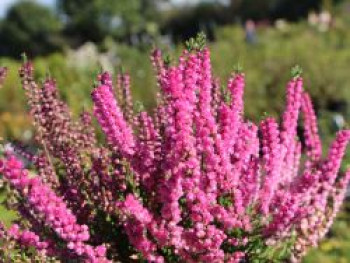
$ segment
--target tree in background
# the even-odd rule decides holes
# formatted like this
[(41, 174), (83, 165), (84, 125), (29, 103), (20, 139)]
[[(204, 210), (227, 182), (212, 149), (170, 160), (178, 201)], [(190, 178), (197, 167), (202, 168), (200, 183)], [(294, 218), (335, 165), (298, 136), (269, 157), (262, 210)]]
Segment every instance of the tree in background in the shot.
[(26, 52), (31, 56), (44, 55), (58, 50), (62, 45), (62, 41), (59, 35), (62, 25), (58, 17), (49, 9), (32, 1), (20, 1), (10, 8), (0, 28), (0, 56), (9, 56), (18, 57), (22, 52)]
[(127, 40), (132, 35), (145, 30), (149, 22), (153, 22), (157, 20), (157, 12), (156, 3), (160, 1), (152, 0), (120, 0), (116, 1), (102, 0), (57, 0), (58, 8), (59, 12), (66, 18), (65, 34), (72, 40), (72, 45), (78, 45), (87, 41), (100, 42), (104, 40), (108, 36), (112, 36), (122, 40)]
[(289, 0), (231, 0), (230, 8), (230, 12), (243, 19), (253, 19), (258, 20), (267, 19), (271, 20), (282, 18), (293, 21), (299, 20), (301, 18), (305, 18), (311, 10), (319, 10), (323, 8), (329, 10), (333, 5), (338, 3), (343, 0), (305, 0), (301, 1)]
[(271, 6), (270, 15), (273, 19), (284, 18), (293, 21), (299, 20), (301, 18), (305, 18), (312, 9), (313, 11), (322, 9), (322, 0), (305, 0), (301, 1), (287, 0), (275, 0), (273, 4)]
[(197, 5), (190, 8), (173, 8), (165, 12), (160, 7), (161, 2), (171, 2), (171, 0), (118, 0), (114, 1), (104, 0), (56, 0), (59, 18), (49, 9), (29, 0), (24, 0), (14, 5), (8, 12), (4, 20), (0, 22), (0, 56), (6, 55), (18, 58), (20, 53), (24, 51), (33, 56), (47, 54), (60, 49), (65, 44), (75, 48), (88, 41), (94, 42), (98, 44), (111, 42), (104, 42), (107, 38), (134, 45), (153, 42), (160, 32), (171, 36), (175, 42), (181, 42), (201, 31), (205, 31), (210, 40), (215, 40), (215, 31), (218, 26), (239, 22), (243, 24), (247, 19), (272, 21), (282, 18), (294, 21), (306, 17), (311, 10), (316, 11), (322, 9), (331, 10), (333, 5), (343, 0), (306, 0), (302, 1), (288, 0), (230, 0), (226, 6), (222, 0), (201, 2)]
[(162, 30), (163, 32), (171, 35), (176, 42), (181, 42), (195, 35), (200, 31), (205, 31), (211, 40), (215, 39), (215, 27), (226, 24), (239, 23), (244, 24), (244, 22), (251, 19), (257, 21), (273, 21), (280, 18), (286, 19), (292, 21), (296, 21), (306, 17), (310, 11), (316, 11), (323, 9), (330, 10), (332, 5), (343, 0), (305, 0), (301, 1), (289, 0), (230, 0), (227, 5), (222, 1), (216, 1), (204, 1), (190, 8), (181, 8), (172, 13), (172, 15), (166, 18)]
[(162, 33), (166, 34), (171, 35), (175, 42), (180, 43), (190, 38), (195, 35), (200, 31), (205, 32), (209, 40), (211, 41), (215, 40), (215, 30), (219, 25), (228, 24), (233, 18), (231, 13), (226, 10), (227, 6), (223, 5), (219, 2), (212, 1), (214, 2), (204, 2), (192, 7), (183, 7), (176, 10), (169, 15), (165, 20), (162, 26)]

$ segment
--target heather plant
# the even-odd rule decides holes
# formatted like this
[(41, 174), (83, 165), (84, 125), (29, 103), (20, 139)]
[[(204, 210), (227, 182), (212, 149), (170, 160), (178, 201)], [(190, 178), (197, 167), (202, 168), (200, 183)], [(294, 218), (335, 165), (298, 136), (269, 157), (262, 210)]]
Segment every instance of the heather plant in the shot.
[[(40, 261), (58, 260), (62, 262), (224, 262), (299, 262), (309, 248), (317, 246), (329, 229), (342, 203), (350, 177), (350, 171), (338, 172), (350, 137), (350, 130), (339, 131), (327, 154), (323, 153), (315, 114), (310, 97), (304, 90), (300, 67), (295, 67), (286, 88), (286, 106), (280, 120), (265, 116), (256, 124), (245, 118), (243, 102), (245, 75), (238, 69), (224, 86), (212, 74), (209, 49), (204, 44), (203, 35), (187, 43), (188, 49), (184, 51), (176, 63), (169, 59), (164, 60), (160, 50), (154, 50), (151, 57), (156, 73), (159, 90), (157, 105), (151, 114), (133, 102), (130, 90), (130, 78), (125, 72), (117, 75), (114, 82), (108, 71), (99, 73), (92, 91), (93, 113), (83, 112), (78, 120), (73, 119), (67, 106), (60, 98), (55, 82), (50, 76), (40, 85), (35, 80), (32, 62), (25, 62), (20, 69), (20, 76), (36, 131), (37, 151), (33, 153), (17, 142), (4, 149), (0, 170), (9, 194), (7, 205), (18, 212), (20, 219), (8, 228), (1, 226), (2, 257), (8, 259), (18, 250), (25, 257), (34, 257)], [(107, 139), (105, 145), (97, 140), (93, 115)], [(297, 132), (299, 118), (303, 123), (303, 134)]]
[[(286, 32), (271, 27), (258, 29), (259, 42), (256, 46), (246, 45), (244, 39), (244, 30), (237, 26), (219, 27), (216, 31), (216, 41), (210, 43), (212, 67), (215, 75), (223, 79), (228, 79), (232, 71), (232, 65), (237, 61), (243, 65), (246, 76), (246, 86), (244, 96), (245, 104), (250, 106), (245, 108), (245, 116), (255, 122), (259, 120), (262, 112), (266, 112), (270, 115), (276, 117), (283, 111), (284, 85), (288, 81), (290, 69), (295, 64), (302, 66), (305, 75), (304, 84), (313, 100), (319, 123), (320, 131), (325, 149), (328, 147), (334, 133), (333, 118), (335, 114), (342, 114), (346, 122), (350, 121), (349, 107), (350, 93), (347, 84), (349, 80), (348, 68), (350, 59), (349, 44), (350, 34), (344, 34), (345, 45), (338, 44), (339, 36), (336, 29), (322, 34), (315, 32), (303, 23), (289, 25)], [(68, 62), (72, 60), (69, 54), (54, 54), (47, 57), (38, 57), (33, 60), (36, 80), (44, 79), (48, 69), (55, 78), (60, 88), (60, 95), (69, 106), (74, 117), (79, 116), (80, 112), (91, 107), (91, 100), (89, 94), (93, 77), (99, 68), (95, 63), (86, 63), (84, 69), (76, 68)], [(7, 140), (19, 139), (31, 144), (33, 130), (25, 111), (25, 100), (21, 89), (12, 88), (18, 86), (16, 70), (21, 63), (0, 57), (0, 66), (6, 66), (9, 70), (0, 98), (0, 136)], [(147, 110), (152, 109), (155, 105), (154, 100), (157, 90), (151, 65), (148, 58), (150, 52), (118, 44), (114, 49), (116, 58), (115, 69), (122, 67), (128, 70), (132, 80), (132, 92), (134, 100), (141, 100)], [(178, 45), (175, 50), (168, 48), (170, 54), (174, 57), (180, 56), (182, 48)], [(310, 42), (314, 43), (312, 49), (308, 48)], [(350, 161), (348, 153), (345, 160)]]

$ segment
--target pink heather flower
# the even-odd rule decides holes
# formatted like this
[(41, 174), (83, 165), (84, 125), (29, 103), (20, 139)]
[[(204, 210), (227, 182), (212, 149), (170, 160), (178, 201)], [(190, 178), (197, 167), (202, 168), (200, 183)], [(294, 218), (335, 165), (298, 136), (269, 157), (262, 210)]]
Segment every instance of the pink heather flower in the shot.
[(135, 144), (131, 128), (124, 119), (122, 112), (117, 104), (112, 91), (112, 87), (108, 85), (101, 84), (92, 91), (92, 96), (94, 103), (94, 113), (99, 122), (111, 145), (121, 152), (123, 154), (127, 155), (131, 155), (134, 153), (134, 149)]
[[(90, 245), (85, 245), (84, 242), (89, 240), (90, 236), (86, 225), (80, 225), (76, 223), (76, 218), (73, 214), (67, 207), (63, 200), (54, 193), (51, 189), (41, 182), (38, 177), (30, 177), (28, 171), (23, 169), (22, 163), (13, 156), (10, 156), (5, 162), (3, 172), (5, 179), (23, 195), (36, 213), (44, 220), (45, 225), (53, 229), (57, 234), (60, 237), (69, 244), (71, 244), (72, 250), (76, 252), (79, 255), (83, 255), (85, 250)], [(11, 233), (16, 234), (17, 230), (16, 225)]]
[[(39, 125), (44, 149), (42, 161), (33, 163), (41, 176), (32, 176), (13, 155), (0, 161), (0, 172), (20, 197), (16, 206), (28, 224), (28, 230), (20, 230), (16, 224), (8, 232), (19, 245), (36, 247), (39, 251), (51, 248), (51, 240), (58, 238), (63, 251), (51, 250), (53, 256), (93, 263), (109, 262), (107, 255), (114, 261), (128, 261), (131, 256), (150, 262), (230, 262), (255, 261), (256, 254), (251, 252), (251, 247), (261, 243), (261, 258), (266, 249), (275, 249), (282, 242), (293, 241), (287, 252), (292, 254), (292, 260), (300, 260), (310, 246), (316, 246), (328, 231), (342, 203), (350, 178), (350, 172), (338, 174), (350, 137), (350, 130), (339, 131), (325, 159), (322, 155), (322, 145), (318, 133), (316, 117), (309, 95), (303, 91), (303, 78), (296, 77), (289, 81), (286, 88), (286, 107), (280, 121), (268, 116), (257, 125), (245, 119), (243, 98), (245, 85), (245, 75), (240, 72), (231, 76), (224, 91), (212, 73), (209, 49), (200, 45), (189, 51), (184, 51), (176, 64), (165, 62), (159, 49), (154, 51), (151, 58), (156, 72), (159, 90), (156, 107), (153, 112), (134, 112), (128, 74), (119, 74), (114, 91), (111, 75), (106, 72), (98, 76), (99, 84), (92, 92), (94, 114), (106, 137), (109, 147), (97, 144), (89, 116), (85, 114), (76, 122), (71, 120), (67, 106), (60, 100), (53, 80), (46, 81), (41, 89), (34, 81), (32, 64), (26, 63), (21, 70), (22, 83), (28, 97), (32, 115)], [(303, 116), (305, 141), (298, 137), (297, 128), (300, 110)], [(1, 235), (5, 236), (5, 231), (1, 228)], [(42, 233), (44, 227), (50, 231)], [(16, 151), (23, 156), (24, 151)]]
[(237, 74), (230, 79), (227, 87), (230, 92), (231, 98), (230, 109), (225, 109), (225, 105), (223, 105), (222, 114), (223, 114), (222, 119), (222, 136), (225, 144), (227, 148), (226, 151), (232, 153), (236, 138), (242, 121), (243, 107), (243, 94), (245, 83), (245, 78), (243, 74)]
[(300, 77), (296, 77), (289, 82), (287, 86), (287, 95), (286, 108), (284, 112), (282, 117), (281, 130), (281, 151), (283, 162), (283, 171), (281, 183), (284, 181), (290, 181), (293, 171), (292, 167), (293, 167), (294, 158), (296, 143), (295, 138), (297, 134), (297, 125), (300, 108), (301, 104), (301, 100), (303, 84), (303, 79)]
[(130, 88), (130, 76), (127, 74), (122, 74), (121, 76), (123, 96), (124, 105), (123, 106), (125, 114), (125, 119), (130, 122), (133, 122), (133, 105), (131, 93)]
[(159, 262), (163, 262), (163, 257), (156, 255), (156, 245), (152, 241), (148, 239), (147, 235), (147, 231), (152, 231), (152, 225), (153, 219), (149, 212), (142, 205), (131, 193), (126, 197), (125, 201), (117, 203), (117, 208), (122, 215), (125, 219), (124, 226), (127, 234), (129, 238), (131, 244), (138, 250), (142, 253), (143, 257), (151, 262), (155, 262), (156, 259), (158, 263)]
[(143, 185), (147, 191), (150, 192), (154, 189), (155, 185), (155, 181), (154, 174), (156, 171), (156, 163), (157, 141), (159, 137), (159, 134), (155, 127), (151, 117), (145, 112), (141, 112), (139, 116), (139, 123), (140, 128), (139, 135), (139, 139), (136, 146), (138, 150), (135, 154), (135, 157), (133, 163), (134, 169), (140, 174), (142, 187)]
[(322, 156), (322, 147), (319, 135), (318, 134), (317, 120), (316, 117), (311, 100), (310, 96), (305, 91), (302, 96), (302, 102), (301, 106), (303, 114), (304, 120), (304, 131), (307, 154), (312, 161), (318, 161)]
[(164, 62), (162, 57), (162, 53), (159, 49), (155, 49), (152, 53), (151, 55), (151, 59), (153, 66), (156, 71), (157, 81), (157, 83), (159, 87), (163, 87), (166, 85), (167, 79), (167, 70)]
[(268, 118), (262, 122), (260, 126), (262, 135), (262, 150), (263, 154), (264, 170), (264, 175), (262, 179), (262, 186), (260, 196), (260, 200), (262, 212), (266, 215), (269, 211), (269, 207), (276, 189), (278, 186), (278, 182), (282, 166), (282, 160), (283, 156), (281, 143), (279, 138), (280, 134), (278, 129), (278, 125), (273, 118)]
[(299, 111), (301, 104), (301, 98), (302, 92), (303, 82), (302, 78), (298, 77), (289, 82), (287, 86), (287, 95), (286, 108), (282, 118), (282, 125), (281, 140), (285, 147), (288, 147), (291, 142), (294, 141), (296, 134), (296, 130)]
[(20, 229), (19, 225), (15, 224), (13, 224), (7, 231), (7, 236), (14, 240), (20, 245), (27, 248), (33, 247), (44, 254), (45, 254), (50, 251), (49, 250), (49, 242), (41, 241), (40, 242), (40, 237), (35, 233), (31, 231), (27, 230), (20, 230)]

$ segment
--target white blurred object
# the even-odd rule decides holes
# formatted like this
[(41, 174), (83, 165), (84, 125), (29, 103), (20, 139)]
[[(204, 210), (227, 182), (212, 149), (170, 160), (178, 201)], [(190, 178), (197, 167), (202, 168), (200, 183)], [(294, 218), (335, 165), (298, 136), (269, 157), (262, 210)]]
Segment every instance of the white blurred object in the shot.
[(345, 125), (345, 120), (343, 115), (338, 113), (337, 113), (333, 115), (333, 122), (337, 130), (343, 129)]
[(32, 139), (33, 135), (32, 131), (28, 129), (29, 130), (25, 130), (23, 133), (22, 138), (26, 141), (28, 141)]
[(319, 13), (311, 12), (310, 12), (308, 16), (308, 21), (309, 25), (317, 28), (320, 32), (324, 32), (328, 31), (332, 23), (332, 16), (330, 12), (325, 10)]
[(97, 46), (93, 42), (88, 42), (75, 50), (69, 50), (67, 53), (67, 62), (69, 66), (74, 67), (81, 69), (85, 69), (88, 67), (95, 67), (102, 66), (103, 69), (108, 71), (113, 72), (114, 68), (114, 63), (116, 59), (115, 52), (114, 50), (110, 52), (103, 53), (99, 53)]
[(286, 31), (288, 28), (288, 24), (286, 20), (282, 19), (278, 19), (275, 21), (275, 25), (276, 29), (280, 30), (281, 31)]
[(318, 24), (319, 20), (319, 19), (318, 15), (314, 12), (310, 12), (308, 16), (308, 21), (309, 25), (314, 26), (316, 26)]
[(15, 153), (14, 152), (14, 148), (11, 143), (6, 143), (4, 146), (4, 152), (8, 153), (9, 154)]
[(328, 30), (330, 26), (332, 18), (330, 13), (327, 11), (322, 11), (319, 15), (319, 30), (322, 32), (324, 32)]

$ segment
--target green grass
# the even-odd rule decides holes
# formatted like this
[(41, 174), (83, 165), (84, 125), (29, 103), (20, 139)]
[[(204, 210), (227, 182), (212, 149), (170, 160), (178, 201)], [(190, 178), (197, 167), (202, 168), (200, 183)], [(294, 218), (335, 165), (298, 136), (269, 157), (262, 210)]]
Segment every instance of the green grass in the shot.
[[(18, 216), (16, 212), (14, 211), (9, 211), (4, 205), (0, 205), (0, 221), (4, 223), (6, 227), (9, 227), (11, 225), (12, 221), (16, 219)], [(6, 195), (2, 193), (1, 195), (0, 193), (0, 204), (4, 204), (3, 203), (6, 197)]]

